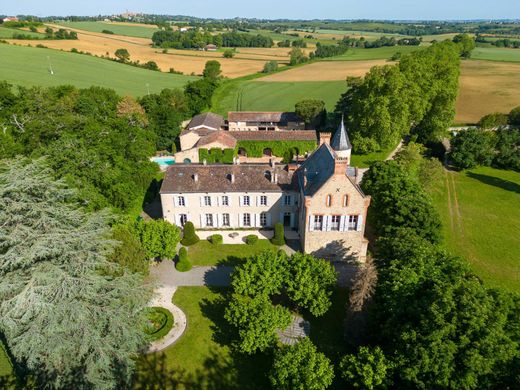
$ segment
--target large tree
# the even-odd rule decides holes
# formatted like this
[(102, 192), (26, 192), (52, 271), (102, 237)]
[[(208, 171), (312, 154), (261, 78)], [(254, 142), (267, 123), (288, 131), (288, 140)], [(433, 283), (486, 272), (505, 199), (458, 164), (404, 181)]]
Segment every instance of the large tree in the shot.
[(451, 141), (451, 150), (449, 154), (449, 157), (452, 163), (457, 167), (463, 169), (470, 169), (479, 165), (488, 166), (490, 165), (495, 155), (494, 149), (496, 142), (494, 134), (492, 132), (475, 129), (470, 129), (459, 132)]
[(27, 366), (37, 383), (54, 388), (113, 388), (130, 378), (136, 354), (145, 342), (140, 314), (149, 297), (149, 291), (142, 286), (142, 277), (128, 272), (108, 258), (115, 244), (111, 239), (106, 213), (87, 214), (76, 206), (75, 192), (67, 189), (62, 181), (54, 181), (52, 173), (43, 160), (29, 162), (20, 159), (4, 161), (0, 166), (0, 312), (0, 331), (4, 333), (9, 347), (18, 362)]
[(295, 104), (295, 112), (305, 121), (306, 125), (312, 128), (318, 128), (322, 125), (326, 118), (326, 111), (325, 104), (322, 100), (312, 99), (307, 99), (300, 101)]

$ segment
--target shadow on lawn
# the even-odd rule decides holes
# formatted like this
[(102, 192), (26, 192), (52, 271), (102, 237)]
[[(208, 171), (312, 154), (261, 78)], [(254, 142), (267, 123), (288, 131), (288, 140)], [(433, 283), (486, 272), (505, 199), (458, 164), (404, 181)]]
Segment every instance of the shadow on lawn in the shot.
[(487, 175), (479, 174), (471, 172), (467, 172), (467, 176), (471, 178), (479, 181), (486, 184), (497, 187), (502, 189), (520, 194), (520, 185), (514, 182), (495, 177)]

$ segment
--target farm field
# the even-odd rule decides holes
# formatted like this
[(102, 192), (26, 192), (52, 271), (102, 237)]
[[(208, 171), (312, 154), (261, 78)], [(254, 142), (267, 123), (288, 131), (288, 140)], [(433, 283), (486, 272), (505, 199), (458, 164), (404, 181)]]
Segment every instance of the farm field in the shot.
[(65, 27), (75, 29), (93, 32), (100, 33), (104, 30), (112, 31), (114, 34), (119, 35), (144, 38), (151, 38), (154, 32), (159, 30), (156, 25), (134, 24), (128, 23), (106, 22), (100, 21), (92, 22), (88, 21), (84, 22), (71, 22), (63, 21), (59, 24)]
[(0, 39), (9, 39), (13, 37), (13, 34), (21, 34), (30, 36), (36, 39), (43, 38), (45, 38), (45, 35), (43, 34), (33, 32), (19, 29), (0, 27)]
[(493, 47), (476, 47), (472, 52), (471, 58), (477, 60), (503, 61), (506, 62), (520, 62), (520, 49), (513, 49)]
[(321, 61), (298, 67), (281, 72), (276, 73), (257, 79), (258, 81), (267, 82), (288, 82), (311, 81), (345, 81), (347, 76), (362, 77), (374, 66), (379, 66), (394, 63), (383, 60), (372, 60), (370, 61)]
[(343, 61), (366, 60), (386, 59), (390, 59), (395, 53), (399, 52), (402, 54), (406, 54), (421, 48), (421, 46), (386, 46), (388, 47), (372, 48), (368, 49), (362, 48), (351, 48), (344, 54), (339, 56), (331, 57), (323, 59), (325, 61)]
[[(87, 88), (93, 85), (111, 88), (121, 95), (141, 96), (147, 94), (147, 85), (152, 93), (160, 91), (165, 88), (172, 88), (181, 87), (187, 82), (195, 79), (194, 77), (157, 72), (118, 63), (85, 55), (62, 52), (54, 50), (9, 45), (3, 44), (0, 48), (0, 80), (5, 80), (10, 83), (26, 86), (40, 85), (45, 86), (54, 86), (66, 84), (73, 85), (80, 88)], [(49, 73), (49, 57), (54, 71), (54, 76)]]
[(484, 281), (490, 287), (498, 287), (517, 292), (520, 292), (520, 264), (518, 260), (520, 242), (520, 173), (495, 169), (487, 167), (483, 167), (463, 172), (446, 172), (445, 180), (439, 183), (438, 188), (432, 192), (432, 197), (443, 222), (444, 244), (452, 253), (465, 257), (469, 262), (472, 268)]
[(484, 115), (494, 112), (500, 112), (507, 113), (513, 108), (520, 105), (520, 64), (500, 62), (482, 61), (471, 60), (461, 62), (460, 90), (456, 108), (457, 113), (456, 118), (456, 123), (476, 123)]

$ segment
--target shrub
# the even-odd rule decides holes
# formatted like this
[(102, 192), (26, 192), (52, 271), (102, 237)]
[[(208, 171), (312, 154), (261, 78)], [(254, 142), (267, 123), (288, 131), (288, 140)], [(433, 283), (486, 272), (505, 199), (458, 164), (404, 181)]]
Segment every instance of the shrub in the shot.
[(284, 228), (284, 227), (282, 223), (276, 223), (274, 227), (274, 236), (271, 240), (272, 244), (279, 246), (285, 245)]
[(223, 236), (219, 234), (215, 234), (209, 237), (209, 241), (214, 245), (219, 245), (223, 243)]
[(233, 149), (229, 149), (229, 148), (223, 150), (222, 161), (222, 163), (228, 164), (232, 164), (235, 156), (235, 150)]
[(192, 265), (188, 258), (188, 253), (185, 247), (181, 247), (179, 251), (178, 261), (176, 264), (176, 269), (180, 272), (186, 272), (192, 269)]
[(228, 49), (224, 51), (223, 56), (225, 58), (233, 58), (235, 54), (233, 50), (229, 49)]
[(255, 234), (251, 234), (247, 236), (246, 235), (245, 240), (247, 245), (255, 245), (258, 241), (259, 240), (258, 236), (254, 235)]
[(172, 313), (168, 310), (164, 308), (160, 307), (152, 307), (147, 309), (148, 313), (147, 317), (148, 323), (145, 327), (144, 332), (148, 335), (147, 340), (152, 341), (159, 340), (168, 334), (172, 328), (174, 324), (174, 318)]
[(101, 31), (103, 32), (101, 33), (113, 35), (115, 33), (112, 31), (108, 30), (105, 29)]
[(152, 61), (147, 61), (142, 67), (146, 69), (157, 71), (159, 71), (160, 70), (156, 62)]
[(265, 63), (262, 73), (270, 73), (276, 71), (278, 68), (278, 62), (273, 60), (271, 61)]
[(507, 125), (509, 120), (508, 115), (499, 113), (493, 113), (491, 114), (485, 115), (485, 116), (481, 118), (479, 122), (479, 126), (483, 129), (489, 129), (493, 128)]
[(511, 110), (511, 111), (509, 114), (509, 123), (512, 125), (520, 125), (520, 106), (519, 106), (515, 108)]
[(181, 240), (181, 244), (185, 246), (190, 246), (195, 244), (200, 241), (200, 238), (196, 235), (195, 230), (195, 228), (192, 222), (189, 221), (185, 223), (183, 234), (183, 239)]

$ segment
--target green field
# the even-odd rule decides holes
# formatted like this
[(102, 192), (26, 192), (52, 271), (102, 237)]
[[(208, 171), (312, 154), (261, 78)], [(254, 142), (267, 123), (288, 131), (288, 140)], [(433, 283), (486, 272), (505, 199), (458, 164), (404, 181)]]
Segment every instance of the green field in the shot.
[(520, 264), (519, 260), (520, 246), (520, 173), (483, 167), (465, 172), (447, 172), (445, 179), (432, 194), (435, 206), (440, 213), (443, 222), (444, 244), (451, 252), (468, 259), (473, 270), (491, 287), (499, 287), (512, 291), (520, 292)]
[(322, 60), (327, 61), (334, 61), (357, 60), (367, 60), (386, 59), (390, 59), (395, 53), (400, 52), (401, 54), (405, 54), (421, 49), (421, 46), (385, 46), (387, 47), (373, 48), (366, 49), (364, 48), (351, 48), (344, 54), (338, 56), (325, 58)]
[(225, 115), (230, 111), (290, 111), (294, 110), (295, 103), (304, 99), (320, 99), (325, 101), (328, 110), (333, 110), (340, 96), (346, 89), (346, 82), (342, 81), (276, 82), (248, 81), (232, 82), (229, 88), (225, 87), (218, 94), (214, 99), (214, 106), (212, 111)]
[(18, 29), (2, 27), (0, 27), (0, 39), (9, 39), (13, 38), (13, 34), (22, 34), (28, 36), (30, 36), (36, 39), (41, 39), (45, 38), (45, 34), (36, 33), (29, 31), (22, 30)]
[(506, 62), (520, 62), (520, 49), (514, 49), (491, 47), (476, 47), (472, 52), (471, 57), (472, 59), (481, 60), (499, 61)]
[(113, 32), (114, 34), (134, 37), (147, 38), (151, 38), (154, 32), (159, 31), (159, 28), (153, 28), (145, 27), (138, 25), (132, 26), (128, 25), (124, 25), (114, 24), (98, 21), (96, 22), (59, 22), (58, 24), (61, 26), (92, 32), (100, 33), (104, 30), (108, 30)]
[[(165, 88), (171, 88), (182, 87), (187, 81), (195, 79), (195, 77), (157, 72), (118, 63), (90, 56), (48, 49), (44, 49), (0, 44), (0, 80), (5, 80), (13, 84), (28, 86), (38, 85), (45, 86), (54, 86), (66, 84), (73, 85), (80, 88), (87, 88), (93, 85), (111, 88), (121, 95), (141, 96), (147, 94), (147, 83), (151, 93), (158, 92)], [(55, 75), (49, 73), (49, 58)]]

